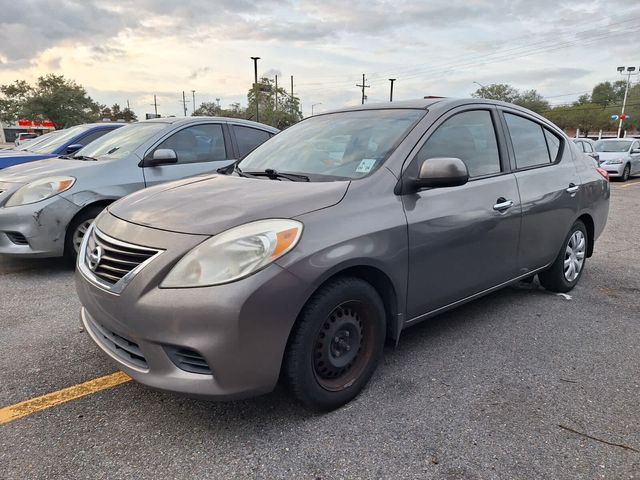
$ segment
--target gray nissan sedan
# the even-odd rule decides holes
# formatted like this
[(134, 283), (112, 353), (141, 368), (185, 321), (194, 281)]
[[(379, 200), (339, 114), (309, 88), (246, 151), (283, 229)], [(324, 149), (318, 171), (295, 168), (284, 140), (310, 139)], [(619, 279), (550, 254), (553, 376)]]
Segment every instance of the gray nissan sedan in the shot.
[(517, 281), (530, 279), (537, 274), (542, 285), (553, 292), (567, 292), (577, 284), (607, 220), (610, 191), (606, 173), (595, 166), (561, 130), (540, 116), (510, 104), (478, 100), (430, 99), (359, 107), (310, 117), (267, 141), (223, 174), (189, 179), (146, 189), (112, 204), (95, 220), (83, 242), (78, 260), (77, 289), (83, 306), (80, 317), (91, 339), (124, 371), (136, 380), (155, 388), (210, 398), (233, 398), (269, 392), (281, 378), (302, 403), (313, 410), (331, 410), (353, 399), (366, 385), (381, 357), (385, 340), (396, 343), (405, 328)]

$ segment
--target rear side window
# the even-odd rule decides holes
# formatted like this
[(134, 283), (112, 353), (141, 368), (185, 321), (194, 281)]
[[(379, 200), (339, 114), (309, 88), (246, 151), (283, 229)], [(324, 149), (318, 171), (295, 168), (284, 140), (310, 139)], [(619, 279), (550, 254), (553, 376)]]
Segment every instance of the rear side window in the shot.
[(448, 119), (433, 133), (417, 154), (418, 169), (429, 158), (446, 157), (459, 158), (466, 164), (470, 177), (475, 177), (494, 174), (501, 172), (500, 159), (495, 131), (490, 111), (484, 110), (476, 110), (459, 113)]
[(178, 131), (163, 141), (156, 149), (172, 149), (176, 152), (178, 159), (178, 164), (194, 163), (224, 160), (228, 158), (225, 145), (222, 127), (220, 124), (202, 124), (188, 127)]
[(516, 166), (519, 169), (549, 164), (556, 160), (560, 147), (560, 139), (555, 135), (537, 123), (516, 115), (505, 113), (504, 115), (512, 142), (515, 156)]
[(235, 125), (231, 128), (234, 130), (238, 146), (240, 158), (253, 150), (258, 146), (263, 143), (271, 137), (270, 133), (265, 131), (253, 128)]
[(585, 152), (588, 153), (592, 153), (593, 151), (591, 144), (584, 142), (583, 144)]

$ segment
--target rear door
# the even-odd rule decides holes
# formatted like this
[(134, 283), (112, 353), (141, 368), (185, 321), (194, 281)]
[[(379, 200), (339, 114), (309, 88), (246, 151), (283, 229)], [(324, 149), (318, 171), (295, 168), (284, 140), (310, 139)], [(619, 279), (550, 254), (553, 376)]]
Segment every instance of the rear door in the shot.
[(408, 224), (409, 252), (408, 296), (408, 318), (413, 319), (510, 280), (517, 275), (517, 253), (520, 224), (520, 203), (515, 177), (509, 170), (507, 151), (501, 138), (496, 132), (501, 130), (496, 108), (488, 105), (478, 105), (459, 108), (448, 113), (436, 123), (408, 166), (411, 175), (418, 171), (423, 162), (435, 157), (456, 157), (464, 161), (470, 173), (470, 180), (465, 186), (428, 189), (405, 195), (402, 199)]
[(633, 143), (630, 152), (631, 157), (632, 161), (631, 168), (631, 174), (640, 174), (640, 153), (633, 153), (634, 151), (638, 151), (640, 148), (640, 141), (635, 140)]
[(146, 153), (145, 157), (151, 157), (156, 149), (171, 149), (175, 151), (178, 159), (177, 163), (165, 165), (144, 167), (144, 178), (147, 186), (206, 173), (213, 173), (219, 168), (229, 165), (233, 160), (231, 144), (228, 133), (228, 126), (224, 123), (203, 123), (184, 127), (172, 132)]
[(573, 222), (577, 216), (579, 208), (579, 199), (578, 192), (581, 187), (581, 182), (577, 173), (567, 139), (553, 128), (536, 118), (520, 111), (500, 108), (507, 135), (512, 168), (515, 174), (522, 204), (522, 228), (518, 256), (519, 272), (524, 273), (549, 265), (555, 259)]
[(242, 125), (232, 124), (230, 126), (233, 137), (235, 141), (238, 153), (238, 157), (240, 159), (273, 136), (273, 134), (264, 130)]

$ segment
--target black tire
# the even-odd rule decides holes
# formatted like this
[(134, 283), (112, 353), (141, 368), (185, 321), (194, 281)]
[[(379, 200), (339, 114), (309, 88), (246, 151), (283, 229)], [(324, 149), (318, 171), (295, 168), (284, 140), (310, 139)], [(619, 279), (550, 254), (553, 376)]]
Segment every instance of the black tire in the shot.
[(102, 206), (96, 206), (87, 208), (79, 213), (68, 226), (65, 236), (65, 241), (64, 256), (67, 261), (74, 262), (77, 257), (77, 248), (75, 244), (74, 237), (75, 232), (82, 226), (86, 225), (87, 222), (92, 222), (102, 211), (106, 207)]
[(382, 355), (385, 337), (385, 311), (383, 303), (375, 289), (367, 282), (359, 278), (345, 277), (331, 282), (317, 291), (304, 307), (292, 331), (285, 355), (283, 377), (295, 397), (307, 408), (314, 411), (329, 411), (346, 404), (358, 395), (372, 376)]
[[(563, 244), (562, 248), (551, 267), (538, 275), (539, 280), (542, 286), (546, 289), (553, 292), (564, 293), (568, 292), (576, 286), (582, 275), (586, 264), (586, 253), (588, 245), (588, 236), (586, 228), (583, 222), (578, 219), (573, 225)], [(567, 248), (572, 238), (576, 232), (581, 232), (584, 242), (583, 262), (578, 272), (576, 277), (570, 280), (565, 273), (565, 261), (569, 260), (567, 257), (569, 256)]]
[(626, 164), (624, 169), (623, 172), (621, 179), (622, 182), (626, 182), (630, 177), (630, 164)]

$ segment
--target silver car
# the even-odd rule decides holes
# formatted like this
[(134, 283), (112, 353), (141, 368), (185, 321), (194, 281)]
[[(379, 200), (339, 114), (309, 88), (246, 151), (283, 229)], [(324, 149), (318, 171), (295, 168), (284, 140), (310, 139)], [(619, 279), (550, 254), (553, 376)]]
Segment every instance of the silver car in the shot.
[(610, 189), (607, 179), (559, 128), (532, 112), (512, 105), (484, 100), (429, 99), (350, 109), (313, 116), (291, 127), (247, 155), (229, 175), (203, 176), (139, 191), (109, 206), (91, 227), (78, 256), (77, 290), (82, 304), (81, 318), (87, 332), (102, 351), (135, 380), (156, 388), (211, 398), (232, 398), (268, 392), (283, 378), (299, 401), (315, 410), (329, 410), (353, 399), (371, 377), (382, 354), (384, 341), (397, 342), (403, 330), (439, 313), (536, 274), (546, 289), (566, 293), (577, 284), (607, 219)]
[(107, 134), (78, 151), (73, 157), (61, 157), (14, 166), (0, 171), (0, 254), (45, 257), (67, 256), (74, 259), (84, 234), (97, 215), (111, 202), (137, 190), (161, 183), (214, 171), (231, 163), (274, 135), (278, 130), (266, 125), (237, 119), (206, 117), (156, 119), (128, 125)]
[(597, 141), (594, 146), (595, 150), (599, 155), (600, 167), (607, 171), (610, 177), (615, 178), (619, 178), (623, 181), (627, 181), (632, 175), (640, 174), (640, 140), (631, 138), (627, 139), (605, 139)]

